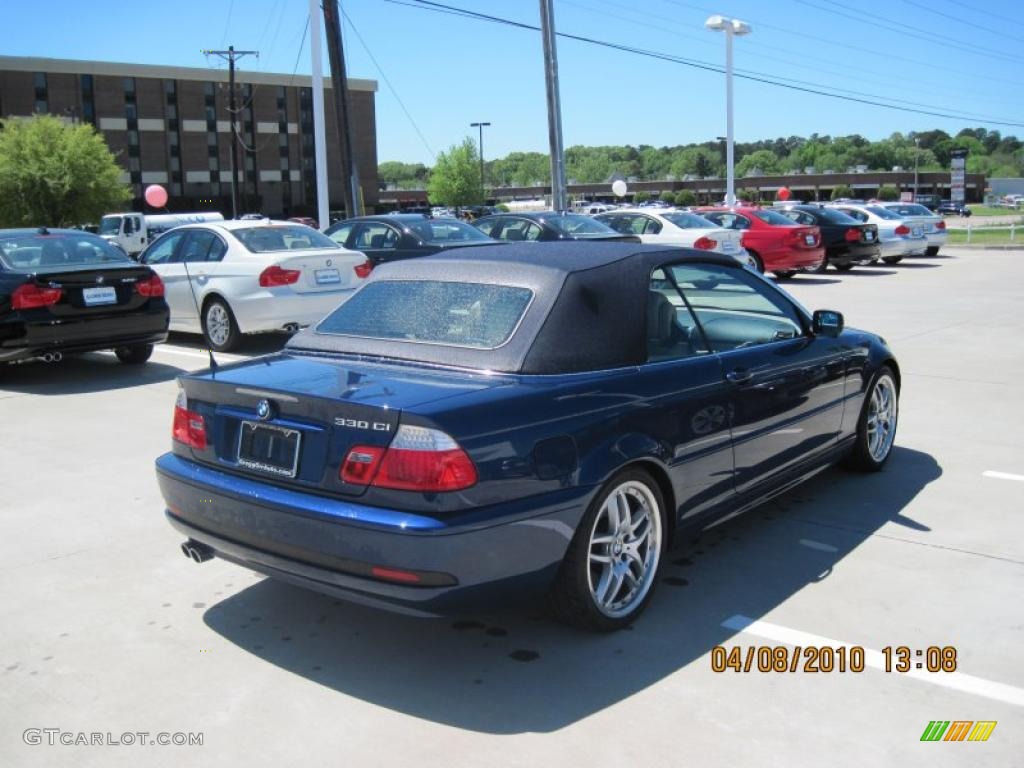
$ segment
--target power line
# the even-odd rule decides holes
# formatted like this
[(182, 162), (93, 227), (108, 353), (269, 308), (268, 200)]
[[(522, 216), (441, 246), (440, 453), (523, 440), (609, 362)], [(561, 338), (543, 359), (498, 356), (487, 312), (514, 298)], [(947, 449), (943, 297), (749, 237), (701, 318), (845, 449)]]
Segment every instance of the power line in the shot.
[(222, 47), (226, 42), (232, 16), (234, 0), (230, 0), (228, 12), (222, 37)]
[(436, 157), (436, 154), (415, 121), (381, 66), (350, 18), (345, 11), (343, 7), (339, 4), (342, 15), (376, 68), (393, 96), (425, 147), (432, 157)]
[(916, 2), (915, 0), (901, 0), (905, 3), (909, 5), (939, 16), (956, 21), (958, 24), (968, 26), (1002, 37), (1004, 37), (1017, 43), (1024, 43), (1024, 38), (1015, 37), (999, 30), (974, 23), (967, 18), (963, 18), (968, 14), (957, 16), (939, 11), (923, 3)]
[[(924, 69), (927, 76), (936, 70), (931, 63), (895, 53), (890, 50), (875, 49), (836, 40), (825, 38), (815, 34), (813, 42), (872, 56), (882, 56), (891, 61), (900, 62)], [(760, 28), (770, 29), (778, 33), (800, 38), (802, 42), (807, 43), (807, 35), (805, 31), (773, 24), (762, 20), (746, 17), (748, 21)], [(674, 6), (709, 13), (717, 13), (718, 9), (675, 0), (661, 0), (661, 2)], [(1005, 78), (987, 71), (984, 76), (987, 81), (999, 82), (1020, 87), (1020, 81)], [(947, 67), (942, 70), (944, 76), (962, 77), (957, 69)], [(891, 76), (891, 73), (876, 73), (879, 74)], [(858, 65), (858, 71), (863, 71)]]
[[(1018, 64), (1024, 63), (1024, 59), (999, 51), (963, 45), (959, 39), (936, 33), (922, 33), (907, 29), (906, 25), (898, 21), (872, 13), (870, 19), (843, 11), (824, 7), (808, 0), (796, 0), (801, 4), (819, 11), (839, 16), (870, 26), (875, 29), (881, 27), (905, 36), (932, 43), (937, 43), (970, 53), (1013, 63)], [(832, 0), (821, 1), (844, 9), (845, 6)], [(879, 22), (888, 22), (891, 26)]]
[[(984, 13), (993, 18), (1020, 26), (1024, 26), (1024, 22), (1019, 19), (995, 13), (988, 7), (984, 7)], [(964, 11), (964, 6), (961, 0), (942, 0), (949, 5), (955, 6), (957, 10)]]
[[(666, 30), (663, 25), (640, 21), (616, 14), (612, 14), (572, 0), (560, 0), (561, 4), (575, 6), (591, 13), (604, 15), (644, 27), (656, 29), (680, 38), (710, 44), (712, 41), (697, 37)], [(861, 96), (871, 97), (871, 94), (848, 88), (829, 86), (814, 82), (771, 73), (760, 73), (737, 68), (736, 72), (749, 72), (754, 75), (767, 74), (776, 79), (814, 87), (829, 88), (837, 92)], [(930, 105), (910, 100), (892, 97), (885, 97), (887, 101), (929, 108)], [(892, 81), (886, 82), (874, 81), (860, 76), (864, 70), (857, 68), (857, 81), (890, 87)], [(804, 64), (799, 61), (761, 54), (761, 58), (777, 61), (787, 64)], [(849, 77), (849, 71), (831, 70), (816, 66), (815, 71)], [(746, 41), (743, 47), (754, 46), (779, 50), (789, 50), (773, 46), (758, 44), (753, 41)], [(626, 6), (605, 0), (596, 0), (603, 5), (608, 5), (625, 10), (631, 10)], [(674, 26), (684, 26), (678, 22), (667, 17), (654, 15), (654, 17)], [(975, 118), (973, 114), (958, 110), (951, 110), (962, 114), (967, 118)], [(645, 10), (641, 15), (650, 16)]]
[[(800, 92), (813, 94), (841, 100), (900, 111), (963, 121), (964, 117), (940, 111), (938, 107), (923, 109), (891, 104), (876, 100), (883, 97), (863, 98), (782, 82), (764, 74), (735, 74), (735, 77)], [(558, 31), (558, 37), (678, 64), (723, 75), (725, 69), (718, 65), (627, 45)], [(391, 4), (416, 8), (499, 24), (532, 31), (539, 31), (539, 27), (526, 23), (443, 4), (429, 0), (383, 0)], [(989, 124), (1024, 128), (1024, 123), (979, 116), (973, 119)]]

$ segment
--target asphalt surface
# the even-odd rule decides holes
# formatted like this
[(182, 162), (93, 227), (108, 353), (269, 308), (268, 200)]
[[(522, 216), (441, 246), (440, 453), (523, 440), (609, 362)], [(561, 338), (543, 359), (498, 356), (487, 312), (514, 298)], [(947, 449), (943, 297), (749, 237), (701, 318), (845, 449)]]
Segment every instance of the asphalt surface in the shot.
[[(806, 307), (839, 309), (849, 324), (882, 332), (899, 354), (904, 382), (897, 448), (885, 472), (870, 477), (832, 469), (775, 502), (696, 537), (671, 556), (651, 607), (632, 630), (598, 637), (565, 629), (530, 611), (424, 621), (359, 608), (268, 580), (216, 559), (199, 567), (181, 556), (178, 536), (165, 524), (151, 462), (168, 447), (176, 374), (205, 366), (205, 355), (192, 337), (175, 337), (141, 370), (120, 366), (110, 354), (96, 354), (54, 365), (34, 364), (0, 369), (0, 468), (0, 766), (267, 765), (437, 766), (636, 765), (1012, 766), (1024, 763), (1024, 442), (1024, 353), (1019, 253), (958, 250), (947, 257), (916, 259), (898, 266), (798, 277), (788, 288)], [(868, 663), (861, 673), (712, 672), (712, 647), (813, 644), (863, 645)], [(876, 652), (899, 645), (956, 647), (958, 674), (885, 673)], [(997, 721), (988, 742), (922, 743), (921, 735), (931, 720)], [(25, 730), (46, 728), (121, 742), (125, 733), (149, 732), (141, 744), (73, 746), (25, 743)], [(149, 745), (161, 733), (202, 733), (203, 746)], [(250, 340), (238, 358), (276, 349), (280, 338)]]

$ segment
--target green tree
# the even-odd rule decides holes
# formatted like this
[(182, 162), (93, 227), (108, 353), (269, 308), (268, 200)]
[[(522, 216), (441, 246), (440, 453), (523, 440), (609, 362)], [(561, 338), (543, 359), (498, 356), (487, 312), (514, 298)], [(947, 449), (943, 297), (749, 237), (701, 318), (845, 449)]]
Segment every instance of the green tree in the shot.
[(69, 125), (52, 116), (41, 115), (28, 119), (11, 119), (0, 122), (0, 227), (35, 226), (69, 226), (98, 221), (102, 215), (119, 208), (131, 197), (128, 187), (120, 181), (121, 170), (101, 135), (89, 124)]
[(481, 184), (478, 153), (475, 142), (467, 136), (461, 144), (451, 146), (447, 152), (440, 152), (431, 174), (427, 190), (430, 201), (435, 204), (447, 206), (459, 206), (481, 204), (484, 199), (484, 192)]
[(393, 184), (402, 189), (423, 188), (429, 175), (429, 169), (421, 163), (407, 163), (395, 161), (386, 161), (378, 164), (378, 176), (379, 180), (386, 183)]
[(779, 173), (781, 169), (780, 159), (771, 150), (757, 150), (741, 158), (736, 166), (736, 176), (741, 178), (749, 175), (756, 171), (763, 175), (771, 175)]
[(882, 185), (878, 191), (878, 199), (884, 201), (897, 201), (900, 197), (900, 193), (897, 187), (892, 185)]
[(853, 198), (853, 192), (852, 188), (846, 185), (840, 184), (833, 188), (831, 195), (831, 200), (836, 200), (842, 198)]
[(676, 191), (674, 198), (675, 205), (684, 207), (691, 206), (695, 206), (697, 203), (697, 199), (696, 194), (691, 190), (684, 189)]
[(744, 202), (753, 203), (759, 201), (759, 192), (755, 189), (748, 189), (744, 188), (736, 191), (736, 195), (737, 199)]

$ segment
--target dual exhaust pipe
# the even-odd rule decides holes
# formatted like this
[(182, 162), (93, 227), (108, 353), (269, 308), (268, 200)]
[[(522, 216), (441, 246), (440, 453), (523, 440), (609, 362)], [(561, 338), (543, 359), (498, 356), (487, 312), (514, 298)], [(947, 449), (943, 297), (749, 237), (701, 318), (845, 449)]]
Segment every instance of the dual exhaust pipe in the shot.
[(47, 363), (54, 363), (62, 361), (64, 355), (58, 351), (56, 352), (48, 352), (41, 355), (39, 359)]
[(196, 541), (192, 539), (190, 539), (180, 545), (181, 550), (184, 555), (196, 563), (199, 564), (206, 562), (214, 557), (214, 550), (207, 545)]

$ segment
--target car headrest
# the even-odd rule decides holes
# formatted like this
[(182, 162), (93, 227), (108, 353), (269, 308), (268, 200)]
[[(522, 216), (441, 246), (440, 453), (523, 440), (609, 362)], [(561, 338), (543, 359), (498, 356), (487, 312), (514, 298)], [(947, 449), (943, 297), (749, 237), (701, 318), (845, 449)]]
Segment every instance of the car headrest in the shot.
[(649, 341), (660, 343), (667, 343), (671, 341), (673, 324), (675, 319), (675, 308), (665, 295), (654, 290), (648, 292), (647, 315), (647, 336)]

